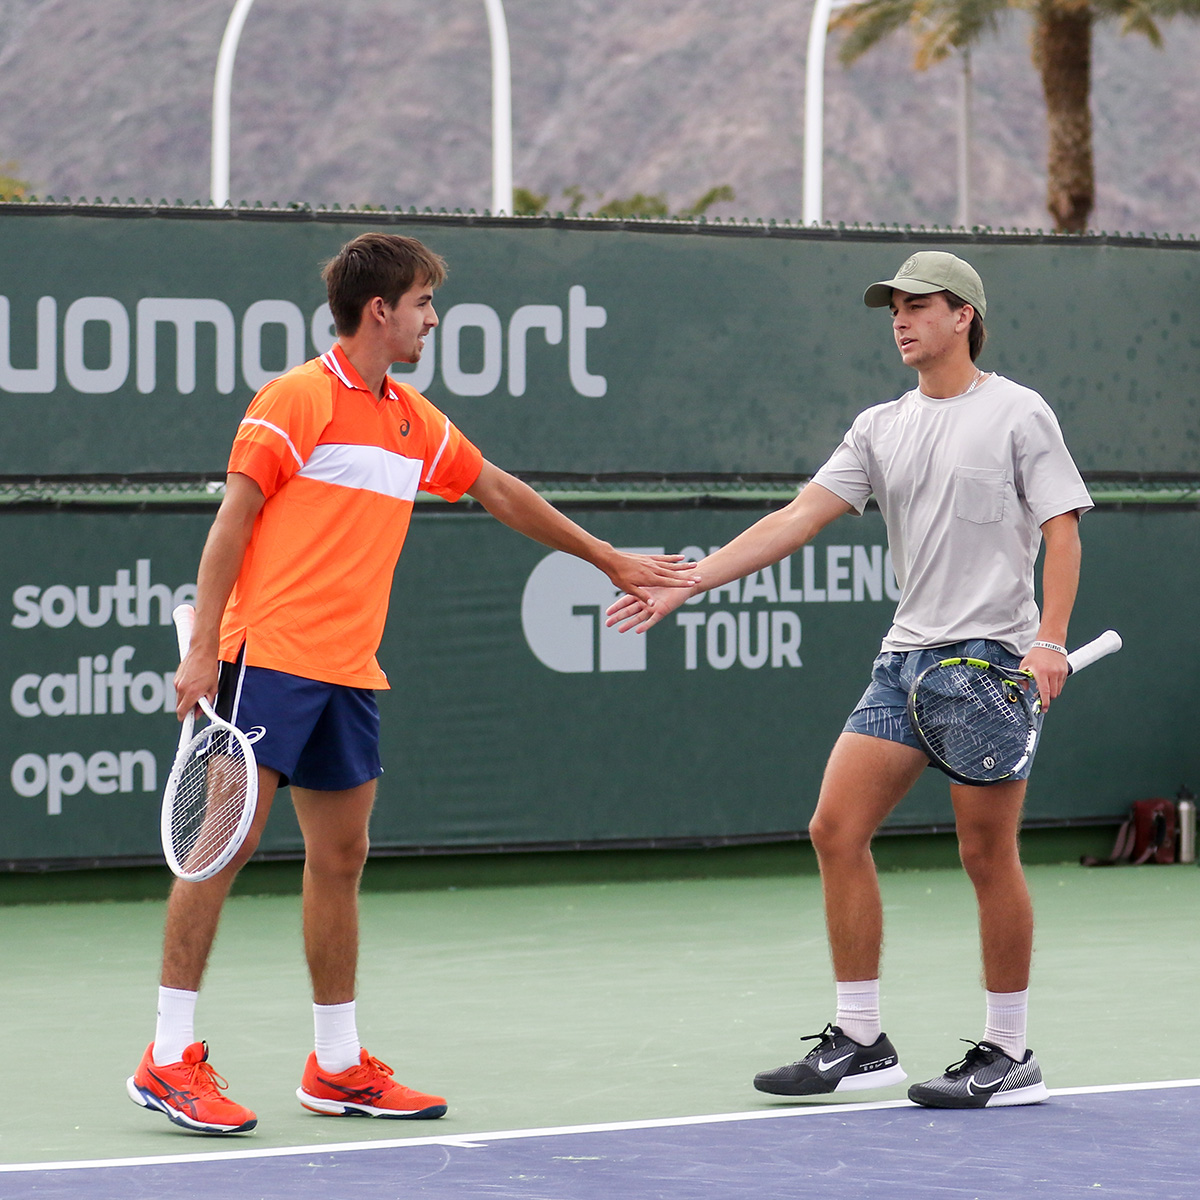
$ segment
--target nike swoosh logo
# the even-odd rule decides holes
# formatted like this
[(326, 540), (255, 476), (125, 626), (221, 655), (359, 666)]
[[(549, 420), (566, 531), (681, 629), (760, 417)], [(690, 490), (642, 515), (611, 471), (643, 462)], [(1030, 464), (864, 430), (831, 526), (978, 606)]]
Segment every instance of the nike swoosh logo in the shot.
[(823, 1057), (818, 1060), (818, 1068), (823, 1071), (828, 1071), (852, 1057), (853, 1058), (854, 1050), (840, 1057), (827, 1062)]
[(994, 1090), (1003, 1082), (1003, 1077), (987, 1084), (979, 1084), (976, 1080), (976, 1076), (972, 1075), (968, 1081), (968, 1091), (971, 1095)]

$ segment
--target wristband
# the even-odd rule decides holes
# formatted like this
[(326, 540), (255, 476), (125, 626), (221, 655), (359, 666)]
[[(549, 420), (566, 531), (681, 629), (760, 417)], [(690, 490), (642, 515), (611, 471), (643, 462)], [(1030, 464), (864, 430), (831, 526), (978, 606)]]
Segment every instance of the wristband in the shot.
[(1065, 647), (1049, 641), (1038, 640), (1033, 643), (1033, 648), (1040, 648), (1050, 650), (1067, 657), (1068, 652)]

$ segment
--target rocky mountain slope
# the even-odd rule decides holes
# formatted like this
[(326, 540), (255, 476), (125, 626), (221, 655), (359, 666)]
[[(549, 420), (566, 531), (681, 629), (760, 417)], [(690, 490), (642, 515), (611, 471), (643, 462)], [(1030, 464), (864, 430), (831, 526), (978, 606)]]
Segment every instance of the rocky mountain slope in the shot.
[[(804, 67), (810, 5), (787, 0), (506, 0), (514, 69), (515, 181), (565, 207), (562, 190), (577, 185), (590, 198), (662, 193), (678, 210), (715, 185), (730, 185), (737, 198), (713, 210), (718, 216), (800, 217)], [(232, 184), (234, 199), (485, 208), (490, 198), (490, 93), (487, 25), (481, 0), (337, 0), (256, 0), (242, 38), (234, 80)], [(0, 0), (0, 162), (13, 159), (40, 195), (192, 200), (208, 195), (211, 90), (217, 50), (232, 0)], [(832, 40), (827, 69), (825, 216), (833, 221), (946, 225), (955, 215), (956, 66), (915, 74), (910, 47), (902, 37), (847, 70), (837, 64)], [(1200, 233), (1200, 21), (1168, 24), (1164, 51), (1103, 26), (1096, 39), (1093, 95), (1099, 200), (1092, 224), (1106, 230)], [(1044, 227), (1044, 123), (1038, 82), (1028, 59), (1028, 17), (1017, 13), (974, 54), (973, 222), (1009, 228)]]

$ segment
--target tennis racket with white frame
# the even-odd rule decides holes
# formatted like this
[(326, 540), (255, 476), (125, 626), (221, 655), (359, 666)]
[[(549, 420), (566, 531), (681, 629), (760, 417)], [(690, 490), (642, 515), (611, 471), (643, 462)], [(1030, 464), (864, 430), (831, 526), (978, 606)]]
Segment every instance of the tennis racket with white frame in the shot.
[[(958, 783), (984, 785), (1005, 781), (1022, 769), (1036, 751), (1042, 724), (1042, 706), (1035, 679), (1029, 671), (1007, 669), (977, 658), (948, 658), (934, 664), (919, 675), (906, 703), (913, 732), (934, 764)], [(1073, 674), (1122, 648), (1122, 640), (1116, 631), (1109, 630), (1068, 655), (1068, 675)]]
[[(189, 712), (182, 722), (179, 745), (164, 793), (161, 816), (161, 838), (166, 861), (175, 875), (184, 880), (198, 881), (210, 878), (227, 866), (245, 841), (258, 804), (258, 770), (253, 750), (244, 733), (218, 716), (204, 696), (198, 704), (209, 723), (197, 732), (194, 712)], [(193, 606), (184, 604), (173, 610), (181, 660), (187, 655), (195, 619)]]

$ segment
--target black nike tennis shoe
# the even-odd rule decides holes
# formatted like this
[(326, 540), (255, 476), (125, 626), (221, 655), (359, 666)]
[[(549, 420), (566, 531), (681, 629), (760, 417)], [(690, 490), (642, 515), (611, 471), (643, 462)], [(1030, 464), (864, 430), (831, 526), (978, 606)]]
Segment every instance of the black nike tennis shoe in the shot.
[(922, 1106), (942, 1108), (976, 1108), (1024, 1105), (1038, 1103), (1048, 1098), (1049, 1093), (1043, 1081), (1040, 1067), (1031, 1050), (1027, 1050), (1019, 1063), (990, 1042), (973, 1043), (962, 1060), (952, 1065), (939, 1077), (911, 1086), (908, 1091), (909, 1099)]
[(753, 1082), (756, 1090), (777, 1095), (806, 1096), (882, 1087), (904, 1081), (907, 1076), (899, 1064), (897, 1053), (886, 1035), (881, 1033), (874, 1043), (866, 1047), (843, 1033), (840, 1027), (828, 1024), (822, 1032), (800, 1040), (818, 1040), (819, 1045), (799, 1061), (757, 1074)]

